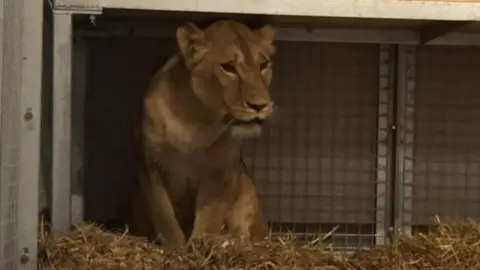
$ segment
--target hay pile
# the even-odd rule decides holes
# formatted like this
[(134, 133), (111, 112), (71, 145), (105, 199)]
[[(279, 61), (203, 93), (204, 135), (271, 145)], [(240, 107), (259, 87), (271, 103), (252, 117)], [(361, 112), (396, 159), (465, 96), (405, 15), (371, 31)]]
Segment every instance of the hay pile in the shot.
[(427, 235), (419, 234), (412, 237), (401, 236), (395, 239), (393, 244), (359, 252), (349, 257), (331, 252), (326, 244), (322, 243), (321, 239), (305, 244), (295, 243), (294, 237), (272, 238), (250, 246), (237, 240), (225, 237), (205, 238), (182, 249), (168, 252), (142, 239), (128, 235), (128, 231), (121, 233), (107, 232), (92, 224), (78, 225), (76, 230), (69, 234), (52, 234), (42, 233), (39, 244), (44, 251), (40, 260), (40, 269), (200, 269), (363, 269), (480, 269), (480, 223), (469, 221), (453, 221), (440, 224), (436, 230)]

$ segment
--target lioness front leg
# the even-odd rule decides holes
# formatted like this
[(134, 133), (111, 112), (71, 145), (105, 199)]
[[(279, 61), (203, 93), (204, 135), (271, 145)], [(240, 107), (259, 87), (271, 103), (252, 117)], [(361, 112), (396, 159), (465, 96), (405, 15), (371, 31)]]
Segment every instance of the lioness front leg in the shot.
[(235, 200), (228, 212), (226, 222), (229, 232), (239, 237), (243, 237), (250, 240), (257, 241), (264, 239), (267, 235), (268, 231), (261, 207), (260, 201), (256, 192), (256, 189), (252, 180), (244, 170), (240, 173), (234, 195)]
[(229, 184), (222, 181), (206, 181), (201, 183), (197, 197), (197, 201), (195, 219), (192, 233), (190, 239), (200, 238), (205, 234), (220, 234), (225, 221), (228, 203), (227, 198), (228, 188), (227, 185)]
[(148, 175), (150, 176), (143, 175), (140, 180), (143, 193), (145, 195), (148, 202), (148, 206), (149, 216), (153, 226), (155, 235), (160, 238), (165, 246), (176, 247), (186, 244), (186, 240), (183, 232), (176, 218), (173, 206), (159, 174), (155, 172)]

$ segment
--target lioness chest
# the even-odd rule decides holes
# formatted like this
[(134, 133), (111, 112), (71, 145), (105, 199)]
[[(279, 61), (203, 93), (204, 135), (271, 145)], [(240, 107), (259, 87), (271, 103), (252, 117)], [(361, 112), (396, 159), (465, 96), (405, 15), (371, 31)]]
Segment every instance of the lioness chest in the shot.
[(161, 170), (164, 183), (170, 198), (174, 206), (178, 210), (193, 207), (195, 206), (195, 199), (201, 184), (206, 181), (216, 181), (218, 177), (218, 169), (209, 161), (207, 155), (202, 151), (197, 151), (190, 153), (183, 153), (171, 147), (167, 147), (158, 153), (158, 160), (159, 170)]

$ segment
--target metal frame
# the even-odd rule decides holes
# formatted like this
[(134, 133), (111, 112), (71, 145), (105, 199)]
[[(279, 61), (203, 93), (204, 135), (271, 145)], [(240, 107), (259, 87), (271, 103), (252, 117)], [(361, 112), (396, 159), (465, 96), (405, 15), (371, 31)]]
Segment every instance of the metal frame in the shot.
[(381, 44), (379, 54), (379, 90), (378, 94), (377, 145), (377, 170), (376, 181), (377, 185), (376, 192), (376, 235), (375, 244), (380, 245), (385, 244), (388, 238), (386, 238), (389, 225), (390, 209), (390, 198), (389, 193), (390, 187), (387, 185), (392, 181), (390, 173), (391, 153), (390, 141), (391, 136), (392, 90), (392, 53), (394, 46), (386, 44)]
[[(277, 28), (276, 39), (284, 41), (330, 42), (366, 43), (397, 44), (423, 44), (422, 35), (416, 31), (398, 30), (380, 30), (358, 29), (338, 29), (320, 28), (307, 30), (295, 28)], [(80, 37), (96, 37), (100, 38), (123, 37), (174, 37), (175, 33), (176, 25), (165, 23), (157, 23), (149, 22), (145, 23), (139, 22), (107, 22), (102, 23), (101, 30), (84, 30), (80, 29), (75, 31), (74, 35)], [(425, 45), (466, 45), (480, 45), (480, 33), (465, 33), (454, 32), (429, 40)]]
[(82, 222), (84, 218), (84, 203), (83, 194), (84, 164), (85, 150), (84, 146), (85, 132), (84, 124), (85, 114), (85, 100), (87, 77), (86, 79), (87, 69), (87, 43), (84, 39), (78, 38), (73, 39), (72, 72), (72, 90), (71, 97), (73, 101), (71, 105), (72, 115), (71, 114), (72, 124), (71, 128), (72, 148), (72, 159), (71, 163), (72, 169), (72, 179), (71, 186), (72, 190), (71, 205), (71, 222), (74, 223)]
[(412, 224), (412, 201), (414, 154), (414, 119), (415, 67), (415, 46), (399, 46), (398, 55), (398, 74), (397, 78), (398, 82), (397, 89), (397, 126), (398, 124), (396, 146), (397, 150), (396, 191), (396, 203), (395, 228), (397, 233), (411, 234)]
[(239, 5), (237, 0), (186, 0), (168, 1), (138, 0), (134, 1), (128, 0), (55, 0), (55, 7), (59, 9), (74, 10), (100, 10), (104, 8), (134, 9), (143, 10), (186, 11), (228, 13), (307, 16), (365, 18), (444, 20), (456, 20), (461, 21), (480, 20), (480, 3), (472, 1), (461, 2), (457, 1), (416, 1), (394, 0), (373, 1), (369, 0), (324, 0), (320, 1), (306, 0), (264, 1), (248, 0)]
[[(17, 182), (16, 194), (6, 197), (11, 199), (17, 196), (18, 201), (16, 217), (17, 225), (13, 232), (1, 232), (0, 238), (7, 237), (4, 233), (9, 233), (8, 237), (14, 242), (12, 247), (1, 247), (0, 261), (6, 262), (8, 258), (3, 257), (5, 249), (13, 248), (13, 265), (9, 265), (17, 269), (36, 269), (37, 265), (38, 223), (40, 169), (40, 144), (42, 71), (43, 2), (34, 0), (3, 0), (0, 5), (1, 19), (1, 63), (0, 70), (2, 86), (1, 93), (2, 99), (7, 91), (15, 95), (17, 103), (11, 104), (9, 111), (16, 110), (10, 116), (17, 116), (8, 120), (2, 115), (3, 124), (9, 122), (18, 122), (5, 128), (16, 128), (17, 138), (18, 145), (8, 145), (12, 148), (9, 152), (11, 158), (17, 156), (18, 168), (7, 168), (16, 172), (17, 179), (8, 179), (7, 182)], [(12, 174), (3, 176), (13, 177), (16, 173)], [(0, 108), (3, 114), (5, 108)], [(2, 203), (7, 202), (2, 197)], [(4, 20), (10, 20), (7, 24)], [(8, 191), (1, 194), (6, 195)], [(7, 72), (6, 76), (2, 75)]]
[(72, 84), (71, 72), (72, 68), (72, 14), (67, 12), (54, 11), (53, 20), (54, 37), (53, 38), (53, 130), (52, 193), (52, 228), (57, 231), (66, 231), (70, 230), (71, 224), (71, 218), (72, 170), (71, 166), (72, 156), (72, 140), (71, 136), (72, 122), (71, 110)]

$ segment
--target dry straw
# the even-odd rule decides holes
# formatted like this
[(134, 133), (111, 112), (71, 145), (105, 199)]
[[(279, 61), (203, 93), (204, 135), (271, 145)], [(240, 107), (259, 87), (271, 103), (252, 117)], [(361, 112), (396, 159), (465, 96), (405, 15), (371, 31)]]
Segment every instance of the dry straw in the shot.
[(412, 237), (400, 236), (393, 240), (392, 244), (358, 252), (351, 256), (341, 255), (333, 252), (323, 240), (325, 236), (309, 243), (298, 243), (293, 236), (281, 237), (270, 237), (264, 241), (249, 245), (233, 238), (224, 237), (206, 237), (179, 250), (165, 251), (143, 239), (129, 235), (128, 230), (117, 233), (106, 231), (93, 224), (78, 224), (73, 232), (66, 234), (50, 234), (42, 224), (39, 244), (40, 250), (39, 269), (153, 269), (363, 269), (367, 270), (380, 269), (480, 269), (480, 224), (472, 221), (449, 221), (440, 223), (436, 229), (428, 234), (418, 234)]

